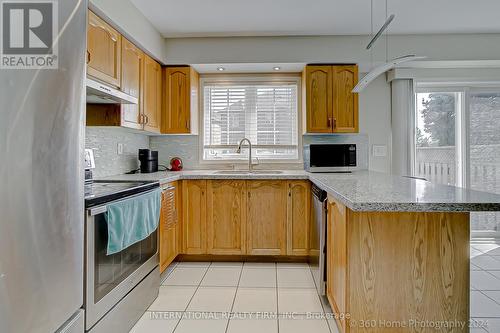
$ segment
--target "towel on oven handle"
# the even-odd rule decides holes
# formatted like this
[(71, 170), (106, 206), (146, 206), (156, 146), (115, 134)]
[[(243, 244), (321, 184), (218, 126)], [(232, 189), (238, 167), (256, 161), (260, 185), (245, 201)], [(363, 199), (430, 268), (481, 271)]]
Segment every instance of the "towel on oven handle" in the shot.
[(159, 222), (161, 202), (161, 190), (159, 189), (153, 191), (107, 205), (107, 211), (105, 215), (108, 228), (108, 234), (107, 255), (115, 254), (140, 241), (146, 238), (157, 229)]

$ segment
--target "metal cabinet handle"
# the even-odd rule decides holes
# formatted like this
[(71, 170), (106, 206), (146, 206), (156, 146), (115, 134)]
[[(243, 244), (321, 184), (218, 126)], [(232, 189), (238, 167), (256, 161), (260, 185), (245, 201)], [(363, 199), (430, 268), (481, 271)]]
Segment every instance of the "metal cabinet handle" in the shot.
[(90, 51), (87, 50), (87, 64), (90, 63), (91, 59), (91, 55)]
[(331, 126), (332, 120), (332, 118), (328, 118), (327, 123), (327, 127), (333, 127)]
[(335, 130), (336, 126), (336, 118), (333, 118), (333, 127)]
[(149, 119), (148, 115), (144, 115), (145, 117), (145, 124), (148, 124), (149, 123)]

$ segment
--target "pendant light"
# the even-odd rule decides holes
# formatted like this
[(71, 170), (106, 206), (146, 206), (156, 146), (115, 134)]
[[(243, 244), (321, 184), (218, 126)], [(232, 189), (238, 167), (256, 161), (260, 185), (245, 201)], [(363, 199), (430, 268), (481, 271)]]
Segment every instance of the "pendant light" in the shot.
[[(398, 57), (388, 61), (388, 37), (386, 32), (386, 63), (385, 63), (374, 68), (359, 81), (357, 85), (353, 88), (352, 93), (358, 93), (365, 89), (369, 84), (379, 76), (384, 73), (394, 68), (399, 64), (407, 62), (416, 60), (425, 59), (425, 56), (419, 56), (411, 54)], [(386, 0), (385, 5), (386, 20), (383, 25), (371, 40), (365, 49), (370, 50), (383, 33), (387, 30), (389, 26), (394, 19), (396, 15), (392, 14), (387, 18), (387, 0)], [(371, 0), (371, 22), (372, 36), (373, 34), (373, 0)], [(373, 51), (369, 51), (371, 52), (371, 56), (372, 68), (373, 66)]]

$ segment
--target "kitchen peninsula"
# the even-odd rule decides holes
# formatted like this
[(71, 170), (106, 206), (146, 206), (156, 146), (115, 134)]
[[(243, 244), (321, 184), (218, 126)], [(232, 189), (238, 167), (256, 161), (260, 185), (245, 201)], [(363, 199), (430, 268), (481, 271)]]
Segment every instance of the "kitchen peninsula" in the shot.
[[(260, 220), (252, 221), (251, 192), (260, 186), (263, 190), (258, 194), (268, 200), (287, 194), (286, 183), (289, 188), (288, 196), (294, 195), (293, 183), (309, 181), (328, 192), (327, 261), (327, 296), (342, 332), (380, 332), (381, 326), (391, 324), (383, 332), (433, 331), (436, 325), (451, 327), (449, 332), (468, 332), (469, 313), (469, 212), (500, 210), (500, 196), (461, 188), (434, 184), (426, 181), (367, 171), (358, 171), (346, 174), (316, 174), (298, 170), (275, 173), (260, 171), (260, 173), (209, 171), (190, 171), (116, 176), (112, 179), (129, 180), (157, 180), (164, 184), (176, 182), (183, 188), (181, 198), (184, 207), (178, 233), (182, 235), (177, 254), (195, 253), (208, 255), (222, 252), (212, 251), (219, 238), (205, 223), (214, 217), (197, 215), (193, 219), (192, 206), (186, 203), (192, 193), (187, 192), (191, 182), (196, 182), (200, 189), (200, 199), (207, 193), (220, 212), (224, 207), (211, 192), (214, 188), (235, 189), (230, 196), (223, 197), (247, 219), (230, 217), (225, 233), (237, 231), (238, 235), (229, 235), (235, 252), (227, 251), (222, 253), (245, 255), (266, 254), (261, 243), (255, 242), (256, 235), (252, 228), (271, 233), (282, 228), (266, 229), (269, 220), (278, 221), (282, 215), (296, 214), (294, 209), (275, 206), (262, 206), (261, 214), (272, 217), (264, 222)], [(302, 238), (308, 243), (307, 227), (288, 226), (284, 217), (283, 235), (266, 236), (267, 241), (277, 241), (276, 250), (268, 253), (274, 255), (294, 255), (288, 250), (300, 243), (293, 231), (301, 231)], [(198, 248), (193, 253), (193, 235), (188, 234), (196, 229)], [(276, 189), (271, 197), (266, 196), (266, 191)], [(190, 224), (199, 223), (198, 219), (204, 222), (195, 228)], [(286, 205), (286, 198), (275, 202)], [(266, 210), (280, 211), (284, 213), (273, 213)], [(261, 245), (259, 251), (254, 245)]]

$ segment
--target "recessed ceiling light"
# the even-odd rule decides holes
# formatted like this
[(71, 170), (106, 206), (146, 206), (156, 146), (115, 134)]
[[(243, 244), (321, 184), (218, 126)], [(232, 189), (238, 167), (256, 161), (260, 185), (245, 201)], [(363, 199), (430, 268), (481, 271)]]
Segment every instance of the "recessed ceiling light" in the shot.
[(223, 67), (218, 67), (217, 70), (220, 71), (225, 71), (225, 68)]
[(281, 69), (281, 67), (277, 66), (273, 68), (275, 71), (280, 71)]

